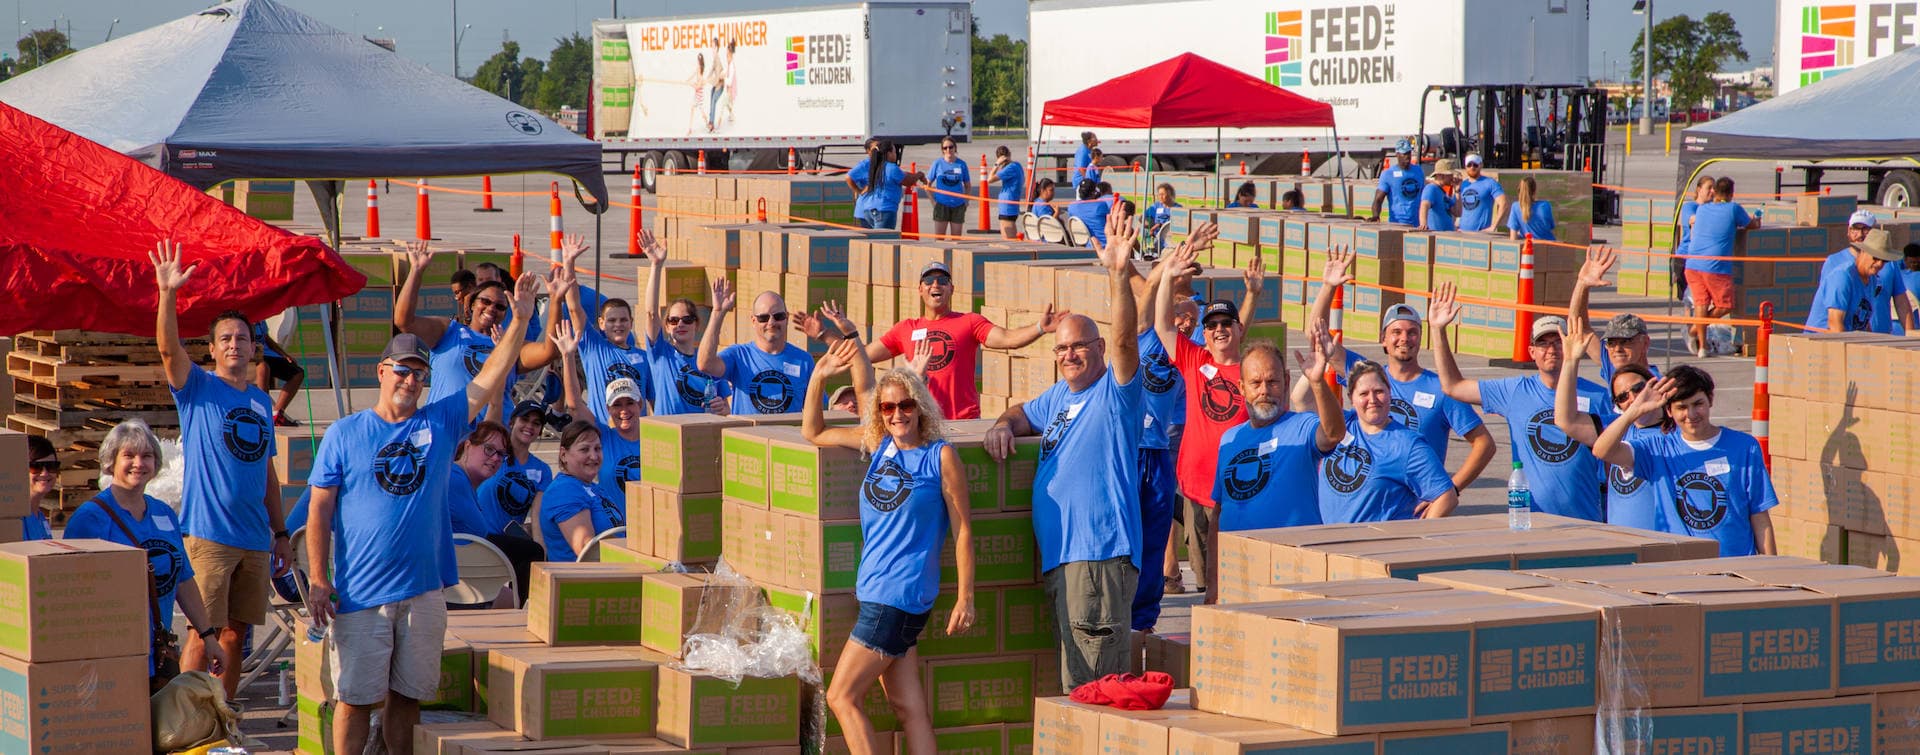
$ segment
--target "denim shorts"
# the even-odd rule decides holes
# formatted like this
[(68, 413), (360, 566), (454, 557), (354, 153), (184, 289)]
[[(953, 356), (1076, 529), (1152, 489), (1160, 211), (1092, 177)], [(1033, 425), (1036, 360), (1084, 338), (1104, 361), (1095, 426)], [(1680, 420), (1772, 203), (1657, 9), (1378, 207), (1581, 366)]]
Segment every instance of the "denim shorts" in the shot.
[(890, 212), (878, 210), (868, 210), (857, 218), (863, 228), (876, 229), (893, 229), (897, 227), (897, 212)]
[(919, 636), (925, 628), (931, 613), (911, 614), (894, 607), (883, 604), (862, 601), (859, 605), (859, 616), (849, 639), (868, 649), (890, 658), (897, 658), (903, 656), (916, 645)]

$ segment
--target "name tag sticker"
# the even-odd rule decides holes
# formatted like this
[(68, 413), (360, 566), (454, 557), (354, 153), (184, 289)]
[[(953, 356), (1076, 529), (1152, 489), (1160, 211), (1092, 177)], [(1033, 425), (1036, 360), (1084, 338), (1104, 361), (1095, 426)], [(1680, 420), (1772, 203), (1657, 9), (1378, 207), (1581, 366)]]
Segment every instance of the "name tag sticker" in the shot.
[(258, 401), (251, 401), (251, 408), (255, 413), (264, 417), (268, 416), (268, 411), (265, 404)]
[(536, 483), (542, 482), (544, 477), (544, 472), (541, 470), (535, 469), (526, 471), (527, 478)]
[(1152, 415), (1148, 414), (1143, 417), (1143, 428), (1150, 429), (1153, 427), (1154, 421)]
[(926, 340), (928, 333), (928, 328), (919, 328), (912, 331), (911, 336), (911, 340), (918, 341)]
[(1259, 444), (1258, 449), (1258, 454), (1263, 456), (1268, 455), (1278, 449), (1278, 438), (1271, 438)]
[(1715, 476), (1723, 476), (1729, 474), (1731, 470), (1730, 462), (1725, 458), (1718, 458), (1707, 461), (1704, 465), (1704, 470), (1708, 475)]
[(1585, 396), (1577, 397), (1577, 410), (1584, 413), (1591, 413), (1591, 399)]
[(1083, 408), (1086, 402), (1082, 402), (1071, 404), (1067, 408), (1066, 417), (1069, 421), (1076, 419)]
[(897, 455), (898, 450), (896, 446), (889, 445), (883, 455), (883, 458), (892, 458)]
[(783, 369), (786, 374), (790, 376), (797, 377), (801, 374), (802, 369), (801, 365), (791, 363), (783, 364)]
[(1213, 365), (1210, 364), (1200, 365), (1199, 370), (1206, 378), (1211, 379), (1217, 375), (1218, 369)]
[(424, 448), (430, 445), (432, 438), (432, 434), (430, 430), (426, 428), (422, 428), (413, 432), (410, 438), (412, 444), (418, 447)]
[(1423, 392), (1415, 392), (1413, 403), (1418, 407), (1423, 408), (1431, 408), (1435, 406), (1437, 398), (1434, 394)]
[(154, 518), (156, 528), (162, 531), (170, 532), (175, 531), (176, 527), (172, 519), (164, 516)]

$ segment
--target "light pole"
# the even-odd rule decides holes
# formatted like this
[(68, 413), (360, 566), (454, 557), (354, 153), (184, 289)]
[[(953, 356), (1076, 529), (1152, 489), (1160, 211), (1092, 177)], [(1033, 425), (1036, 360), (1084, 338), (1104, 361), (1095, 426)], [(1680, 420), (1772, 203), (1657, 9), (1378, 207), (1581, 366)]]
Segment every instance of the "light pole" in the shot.
[(458, 57), (459, 49), (460, 33), (457, 12), (457, 0), (450, 0), (452, 15), (451, 31), (453, 44), (452, 55), (452, 73), (454, 78), (458, 79), (460, 66)]
[(1636, 0), (1633, 7), (1635, 12), (1643, 15), (1643, 74), (1642, 78), (1643, 92), (1642, 100), (1644, 104), (1639, 129), (1640, 135), (1651, 135), (1653, 131), (1651, 110), (1653, 77), (1651, 67), (1652, 30), (1654, 14), (1652, 0)]

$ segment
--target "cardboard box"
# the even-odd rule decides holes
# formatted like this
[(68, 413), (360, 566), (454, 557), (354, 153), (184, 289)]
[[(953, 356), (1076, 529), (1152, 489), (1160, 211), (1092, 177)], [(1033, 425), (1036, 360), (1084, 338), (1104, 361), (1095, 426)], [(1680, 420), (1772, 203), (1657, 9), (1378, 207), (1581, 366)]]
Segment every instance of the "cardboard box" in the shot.
[(1457, 729), (1446, 729), (1390, 733), (1381, 735), (1381, 755), (1426, 755), (1430, 753), (1500, 753), (1510, 751), (1510, 730), (1507, 724), (1490, 724)]
[[(862, 703), (862, 707), (876, 733), (897, 731), (900, 727), (896, 712), (887, 698), (882, 685), (873, 684)], [(816, 695), (824, 696), (825, 692), (831, 685), (832, 675), (831, 671), (823, 671), (821, 685), (802, 685), (801, 689), (803, 710), (827, 710), (821, 721), (825, 735), (831, 738), (841, 737), (844, 732), (838, 720), (825, 705), (825, 701), (816, 699)], [(803, 719), (803, 729), (808, 728)], [(809, 735), (803, 730), (803, 737)]]
[(1876, 720), (1873, 695), (1829, 699), (1744, 705), (1742, 713), (1742, 749), (1751, 755), (1770, 753), (1856, 753), (1863, 755), (1875, 752)]
[(100, 540), (81, 539), (7, 543), (0, 546), (0, 655), (37, 663), (137, 655), (144, 657), (149, 652), (147, 556), (143, 551)]
[(975, 591), (975, 622), (969, 629), (956, 635), (949, 635), (946, 630), (951, 613), (959, 597), (957, 591), (942, 591), (936, 600), (925, 629), (920, 636), (917, 647), (922, 658), (929, 658), (974, 655), (988, 655), (1000, 651), (999, 641), (1005, 621), (1001, 601), (1001, 591), (984, 587)]
[(1804, 590), (1764, 589), (1760, 590), (1701, 593), (1675, 593), (1672, 597), (1701, 605), (1703, 614), (1704, 650), (1707, 660), (1702, 676), (1702, 703), (1746, 702), (1832, 696), (1834, 685), (1833, 598)]
[(724, 629), (723, 621), (731, 608), (757, 606), (761, 603), (757, 588), (717, 580), (712, 574), (668, 572), (644, 575), (641, 587), (642, 617), (641, 642), (647, 648), (679, 658), (684, 637), (694, 633), (716, 633)]
[(449, 755), (459, 742), (476, 740), (518, 741), (522, 738), (516, 733), (503, 729), (489, 721), (457, 721), (451, 722), (420, 723), (415, 726), (413, 738), (414, 752), (419, 755)]
[(488, 718), (492, 722), (535, 740), (611, 736), (652, 736), (656, 730), (655, 690), (661, 679), (665, 657), (639, 649), (530, 647), (495, 650), (489, 658)]
[(860, 517), (859, 502), (860, 489), (865, 480), (869, 464), (860, 451), (839, 447), (823, 447), (806, 440), (798, 428), (759, 429), (768, 436), (768, 502), (771, 508), (822, 519), (856, 519)]
[(1594, 715), (1579, 715), (1566, 717), (1510, 721), (1510, 755), (1593, 755), (1595, 751), (1596, 721)]
[(470, 644), (450, 635), (444, 639), (440, 667), (440, 681), (433, 698), (421, 701), (421, 708), (429, 710), (471, 711), (475, 710), (474, 657)]
[[(721, 495), (714, 493), (681, 493), (663, 486), (647, 485), (650, 519), (653, 523), (652, 554), (665, 560), (683, 563), (705, 563), (717, 560), (721, 554)], [(630, 511), (628, 522), (643, 521), (633, 518), (637, 512)]]
[(613, 563), (634, 566), (649, 572), (666, 571), (670, 561), (651, 555), (652, 547), (636, 548), (629, 537), (603, 539), (600, 548), (601, 563)]
[(925, 661), (922, 671), (931, 716), (935, 727), (967, 726), (979, 724), (1031, 720), (1034, 713), (1032, 685), (1034, 674), (1032, 659), (1023, 655), (1000, 658), (938, 660)]
[(723, 430), (720, 447), (721, 488), (726, 497), (763, 508), (766, 507), (769, 493), (769, 479), (767, 453), (767, 436), (759, 427)]
[(800, 685), (795, 677), (763, 678), (746, 677), (736, 686), (716, 677), (671, 667), (662, 667), (659, 672), (658, 738), (683, 747), (786, 745), (798, 741), (800, 729)]
[(859, 520), (820, 520), (802, 516), (777, 512), (766, 512), (773, 546), (766, 551), (770, 581), (781, 586), (807, 590), (817, 593), (848, 592), (854, 589), (863, 540)]
[(0, 657), (0, 753), (145, 753), (152, 749), (146, 651), (137, 655), (56, 662), (28, 662), (12, 657)]
[(1920, 688), (1920, 577), (1887, 577), (1854, 580), (1808, 583), (1806, 589), (1835, 598), (1837, 622), (1835, 649), (1837, 688), (1839, 694)]
[(1010, 587), (1000, 590), (1001, 598), (1000, 645), (1004, 652), (1050, 651), (1058, 647), (1055, 638), (1055, 620), (1050, 601), (1043, 586)]
[(1171, 634), (1156, 634), (1148, 635), (1145, 649), (1144, 670), (1166, 673), (1171, 676), (1176, 687), (1190, 686), (1192, 679), (1190, 667), (1191, 659), (1191, 636), (1185, 633)]
[(639, 422), (642, 444), (648, 451), (642, 455), (642, 481), (685, 493), (718, 493), (722, 488), (720, 465), (721, 431), (726, 428), (747, 426), (743, 420), (706, 414), (643, 417)]
[[(979, 586), (1012, 585), (1030, 585), (1039, 581), (1039, 556), (1029, 511), (993, 514), (979, 514), (971, 517), (974, 550), (975, 584)], [(943, 540), (941, 562), (942, 570), (941, 585), (949, 587), (958, 585), (952, 539)]]
[[(296, 742), (296, 751), (304, 755), (333, 755), (332, 734), (332, 725), (335, 703), (316, 699), (301, 695), (296, 698), (295, 706), (297, 715)], [(126, 752), (148, 752), (144, 749), (139, 750), (130, 749)], [(145, 738), (152, 739), (149, 733)], [(147, 716), (150, 722), (150, 710)]]
[(578, 644), (637, 644), (641, 642), (642, 610), (642, 582), (649, 572), (637, 566), (615, 563), (569, 563), (537, 562), (532, 566), (527, 606), (527, 630), (542, 641), (555, 645)]
[(1920, 752), (1920, 691), (1880, 692), (1875, 698), (1876, 733), (1874, 747), (1875, 753), (1909, 755)]
[[(998, 724), (936, 729), (934, 733), (936, 748), (933, 755), (1003, 755), (1007, 752), (1004, 727)], [(896, 755), (919, 755), (910, 753), (904, 736), (897, 736), (891, 749), (883, 752), (892, 752)]]
[(858, 619), (858, 601), (852, 594), (835, 594), (815, 595), (803, 590), (790, 590), (774, 586), (765, 586), (763, 591), (770, 606), (788, 613), (808, 635), (810, 645), (817, 663), (822, 669), (830, 670), (836, 667), (841, 653)]
[(1469, 612), (1474, 618), (1473, 722), (1484, 723), (1577, 714), (1594, 709), (1598, 678), (1598, 612), (1562, 605), (1534, 604), (1495, 609), (1474, 609)]
[(1033, 701), (1033, 755), (1078, 755), (1098, 751), (1100, 720), (1107, 707), (1075, 702), (1063, 697), (1041, 697)]

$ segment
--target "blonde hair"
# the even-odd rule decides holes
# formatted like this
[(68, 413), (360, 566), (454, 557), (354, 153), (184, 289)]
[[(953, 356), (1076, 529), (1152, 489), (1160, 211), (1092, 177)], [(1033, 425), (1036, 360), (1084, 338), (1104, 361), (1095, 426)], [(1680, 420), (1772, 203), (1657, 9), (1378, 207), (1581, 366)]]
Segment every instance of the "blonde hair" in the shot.
[(876, 451), (888, 435), (884, 425), (885, 419), (879, 410), (880, 395), (887, 386), (896, 386), (902, 389), (916, 402), (920, 421), (918, 444), (923, 445), (944, 439), (945, 419), (940, 407), (933, 399), (923, 379), (914, 372), (900, 368), (894, 368), (880, 374), (870, 395), (863, 398), (861, 409), (863, 420), (862, 446), (868, 451)]
[(1531, 223), (1531, 211), (1537, 191), (1537, 186), (1535, 180), (1532, 176), (1524, 176), (1519, 179), (1518, 200), (1523, 223)]

